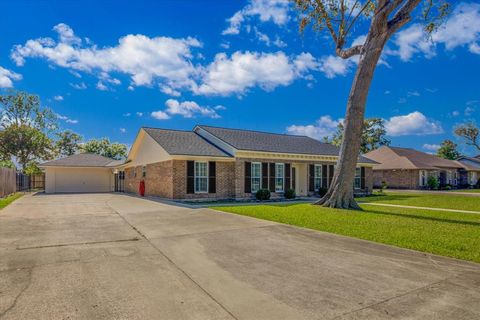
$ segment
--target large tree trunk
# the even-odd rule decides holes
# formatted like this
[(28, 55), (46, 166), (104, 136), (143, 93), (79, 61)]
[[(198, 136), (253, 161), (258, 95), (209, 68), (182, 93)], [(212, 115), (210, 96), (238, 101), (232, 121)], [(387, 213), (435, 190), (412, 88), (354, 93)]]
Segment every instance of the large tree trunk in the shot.
[(387, 39), (386, 33), (372, 29), (367, 37), (362, 54), (361, 53), (355, 76), (348, 99), (346, 115), (344, 125), (344, 132), (341, 146), (339, 159), (337, 163), (336, 170), (328, 191), (325, 196), (316, 203), (317, 204), (333, 208), (356, 209), (361, 209), (354, 199), (353, 190), (353, 185), (355, 174), (355, 170), (360, 150), (366, 102), (369, 90), (373, 77), (376, 66), (378, 62)]

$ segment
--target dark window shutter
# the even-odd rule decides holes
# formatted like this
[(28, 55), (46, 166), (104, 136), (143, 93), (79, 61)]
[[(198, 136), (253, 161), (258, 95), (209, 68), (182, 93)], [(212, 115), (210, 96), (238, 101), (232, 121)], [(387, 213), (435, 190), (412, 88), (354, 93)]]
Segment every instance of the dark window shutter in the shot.
[(322, 165), (322, 188), (327, 188), (328, 186), (328, 172), (327, 170), (328, 166), (326, 165)]
[(310, 192), (314, 192), (314, 172), (315, 166), (312, 164), (310, 164), (309, 167), (309, 190)]
[(361, 167), (361, 189), (365, 189), (365, 167)]
[(267, 189), (269, 188), (268, 181), (268, 163), (262, 163), (262, 187), (263, 189)]
[(291, 165), (290, 163), (286, 163), (285, 166), (285, 190), (291, 188)]
[(216, 162), (213, 161), (208, 163), (209, 167), (209, 171), (208, 188), (208, 192), (211, 193), (216, 193)]
[(194, 161), (187, 161), (187, 194), (193, 194), (194, 192)]
[(245, 172), (244, 176), (245, 180), (244, 187), (244, 192), (247, 193), (251, 193), (251, 162), (245, 162)]
[(269, 184), (270, 190), (271, 192), (275, 192), (275, 163), (270, 163), (269, 166), (270, 167), (269, 174)]
[(328, 182), (329, 180), (328, 185), (330, 186), (333, 179), (334, 173), (334, 169), (335, 171), (334, 165), (329, 165), (329, 175)]

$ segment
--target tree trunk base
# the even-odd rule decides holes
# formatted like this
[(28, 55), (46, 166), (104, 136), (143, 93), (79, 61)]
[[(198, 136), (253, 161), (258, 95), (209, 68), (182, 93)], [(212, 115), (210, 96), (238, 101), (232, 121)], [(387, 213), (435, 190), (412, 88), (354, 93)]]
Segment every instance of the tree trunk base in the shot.
[(343, 209), (358, 210), (362, 210), (362, 209), (355, 200), (353, 194), (353, 190), (343, 190), (338, 184), (332, 188), (330, 188), (326, 195), (313, 204), (315, 205), (320, 205), (324, 207)]

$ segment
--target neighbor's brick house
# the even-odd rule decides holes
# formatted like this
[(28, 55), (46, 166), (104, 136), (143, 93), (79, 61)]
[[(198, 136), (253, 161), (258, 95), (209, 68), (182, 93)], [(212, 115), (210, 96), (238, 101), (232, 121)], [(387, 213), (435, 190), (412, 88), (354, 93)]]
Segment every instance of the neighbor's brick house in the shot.
[[(124, 172), (124, 185), (127, 192), (138, 193), (140, 182), (145, 181), (145, 195), (176, 199), (202, 199), (251, 198), (259, 188), (268, 188), (272, 193), (272, 197), (282, 197), (285, 190), (293, 188), (299, 196), (313, 195), (321, 188), (328, 188), (332, 178), (339, 151), (337, 147), (303, 136), (298, 136), (204, 126), (196, 126), (193, 131), (182, 131), (151, 128), (141, 128), (131, 149), (127, 161), (117, 169)], [(353, 188), (358, 192), (370, 193), (373, 185), (372, 167), (375, 162), (360, 156)]]
[[(439, 180), (440, 186), (444, 186), (449, 185), (453, 187), (471, 185), (477, 182), (480, 171), (480, 161), (475, 162), (475, 158), (462, 158), (457, 161), (444, 159), (433, 155), (408, 148), (402, 148), (385, 146), (364, 155), (366, 157), (378, 163), (373, 166), (373, 187), (381, 187), (382, 183), (386, 183), (388, 188), (407, 189), (422, 189), (427, 187), (428, 177), (433, 176)], [(477, 166), (473, 163), (476, 162)]]

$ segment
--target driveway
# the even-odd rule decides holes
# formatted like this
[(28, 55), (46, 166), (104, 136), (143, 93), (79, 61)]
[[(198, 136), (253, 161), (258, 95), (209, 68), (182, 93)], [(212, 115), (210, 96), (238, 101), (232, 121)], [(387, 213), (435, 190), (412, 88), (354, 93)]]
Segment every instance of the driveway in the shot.
[(450, 319), (480, 319), (480, 265), (382, 245), (360, 240), (204, 209), (183, 208), (118, 194), (27, 195), (0, 212), (0, 319), (206, 319)]

